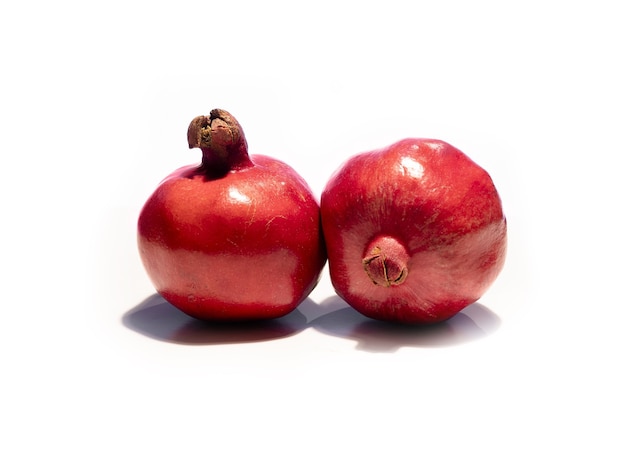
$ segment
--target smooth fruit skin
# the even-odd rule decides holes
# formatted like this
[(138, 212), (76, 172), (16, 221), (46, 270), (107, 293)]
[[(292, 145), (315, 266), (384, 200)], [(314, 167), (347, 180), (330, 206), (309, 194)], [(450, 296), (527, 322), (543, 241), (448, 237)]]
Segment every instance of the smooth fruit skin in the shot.
[(276, 318), (291, 312), (304, 300), (317, 284), (326, 259), (318, 204), (307, 183), (288, 165), (266, 156), (251, 155), (245, 164), (215, 176), (207, 175), (206, 167), (194, 165), (183, 167), (167, 177), (145, 203), (138, 220), (138, 247), (144, 266), (157, 291), (169, 302), (187, 314), (200, 319), (238, 321)]
[(331, 280), (338, 295), (359, 312), (371, 318), (402, 323), (427, 324), (447, 320), (467, 306), (479, 299), (500, 273), (505, 260), (507, 228), (500, 198), (488, 173), (459, 150), (443, 141), (431, 139), (405, 139), (386, 148), (357, 155), (349, 159), (332, 175), (321, 196), (322, 223), (326, 242)]

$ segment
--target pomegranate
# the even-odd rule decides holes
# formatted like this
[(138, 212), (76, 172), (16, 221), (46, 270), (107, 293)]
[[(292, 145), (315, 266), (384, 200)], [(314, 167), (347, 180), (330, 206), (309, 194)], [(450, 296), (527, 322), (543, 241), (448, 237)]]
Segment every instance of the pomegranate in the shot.
[(144, 205), (138, 220), (138, 247), (143, 264), (158, 293), (171, 304), (192, 317), (209, 320), (248, 320), (277, 318), (294, 310), (316, 286), (326, 259), (318, 203), (307, 183), (287, 164), (266, 156), (249, 154), (246, 140), (241, 126), (233, 116), (224, 110), (214, 109), (209, 116), (194, 117), (188, 129), (189, 148), (199, 147), (202, 152), (201, 164), (182, 167), (163, 180)]
[(376, 319), (403, 323), (426, 324), (444, 321), (480, 298), (500, 273), (505, 259), (507, 226), (500, 198), (488, 173), (458, 149), (443, 141), (431, 139), (404, 139), (386, 148), (359, 154), (345, 161), (331, 177), (321, 195), (322, 224), (327, 247), (331, 282), (338, 295), (361, 314)]

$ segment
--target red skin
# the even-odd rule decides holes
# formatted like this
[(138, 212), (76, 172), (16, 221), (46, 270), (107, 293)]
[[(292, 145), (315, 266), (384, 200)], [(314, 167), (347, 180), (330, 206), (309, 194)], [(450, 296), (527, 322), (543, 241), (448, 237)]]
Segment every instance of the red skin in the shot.
[(457, 149), (442, 141), (430, 139), (405, 139), (386, 148), (357, 155), (348, 160), (333, 174), (321, 196), (322, 223), (326, 241), (331, 279), (336, 292), (357, 311), (371, 318), (402, 323), (427, 324), (445, 321), (480, 298), (496, 278), (504, 264), (506, 248), (506, 221), (499, 196), (488, 173)]
[[(138, 221), (138, 244), (142, 261), (157, 291), (169, 302), (190, 316), (210, 320), (252, 320), (276, 318), (293, 311), (316, 286), (326, 259), (320, 223), (319, 206), (306, 182), (288, 165), (266, 156), (256, 155), (241, 157), (239, 148), (238, 164), (225, 173), (213, 174), (204, 166), (186, 166), (173, 173), (162, 182), (145, 204)], [(203, 165), (212, 157), (209, 151), (203, 148)]]

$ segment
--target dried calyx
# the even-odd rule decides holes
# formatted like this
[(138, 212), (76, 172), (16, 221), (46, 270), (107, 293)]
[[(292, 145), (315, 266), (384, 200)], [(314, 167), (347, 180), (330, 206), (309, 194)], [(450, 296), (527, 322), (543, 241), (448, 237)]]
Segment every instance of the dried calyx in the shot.
[(247, 144), (243, 130), (238, 121), (229, 112), (219, 109), (213, 109), (208, 116), (199, 116), (193, 119), (188, 128), (187, 136), (189, 148), (200, 148), (202, 152), (202, 166), (208, 173), (223, 173), (228, 171), (242, 168), (251, 164), (247, 149)]
[(408, 275), (408, 270), (407, 265), (409, 256), (404, 246), (394, 238), (389, 236), (381, 236), (374, 239), (369, 245), (362, 260), (364, 269), (368, 276), (374, 284), (385, 287), (389, 287), (399, 285), (403, 283)]

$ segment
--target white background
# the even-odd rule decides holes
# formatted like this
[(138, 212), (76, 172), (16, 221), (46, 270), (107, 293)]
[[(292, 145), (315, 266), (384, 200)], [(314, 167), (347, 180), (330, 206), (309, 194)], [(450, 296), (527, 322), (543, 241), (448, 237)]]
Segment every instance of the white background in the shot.
[[(0, 123), (2, 290), (0, 420), (0, 467), (10, 469), (57, 468), (73, 469), (426, 468), (625, 468), (625, 403), (624, 222), (625, 34), (623, 9), (617, 1), (357, 1), (281, 2), (277, 1), (61, 2), (5, 2), (0, 9)], [(204, 328), (156, 298), (136, 252), (135, 226), (140, 207), (161, 179), (176, 168), (199, 160), (199, 151), (187, 149), (186, 130), (190, 119), (217, 106), (228, 110), (244, 125), (251, 152), (271, 155), (293, 165), (319, 195), (332, 171), (348, 156), (408, 137), (438, 137), (458, 147), (490, 172), (500, 192), (509, 222), (509, 251), (505, 270), (482, 300), (437, 329), (419, 331), (396, 328), (362, 318), (335, 297), (326, 271), (318, 288), (298, 310), (266, 328)]]

